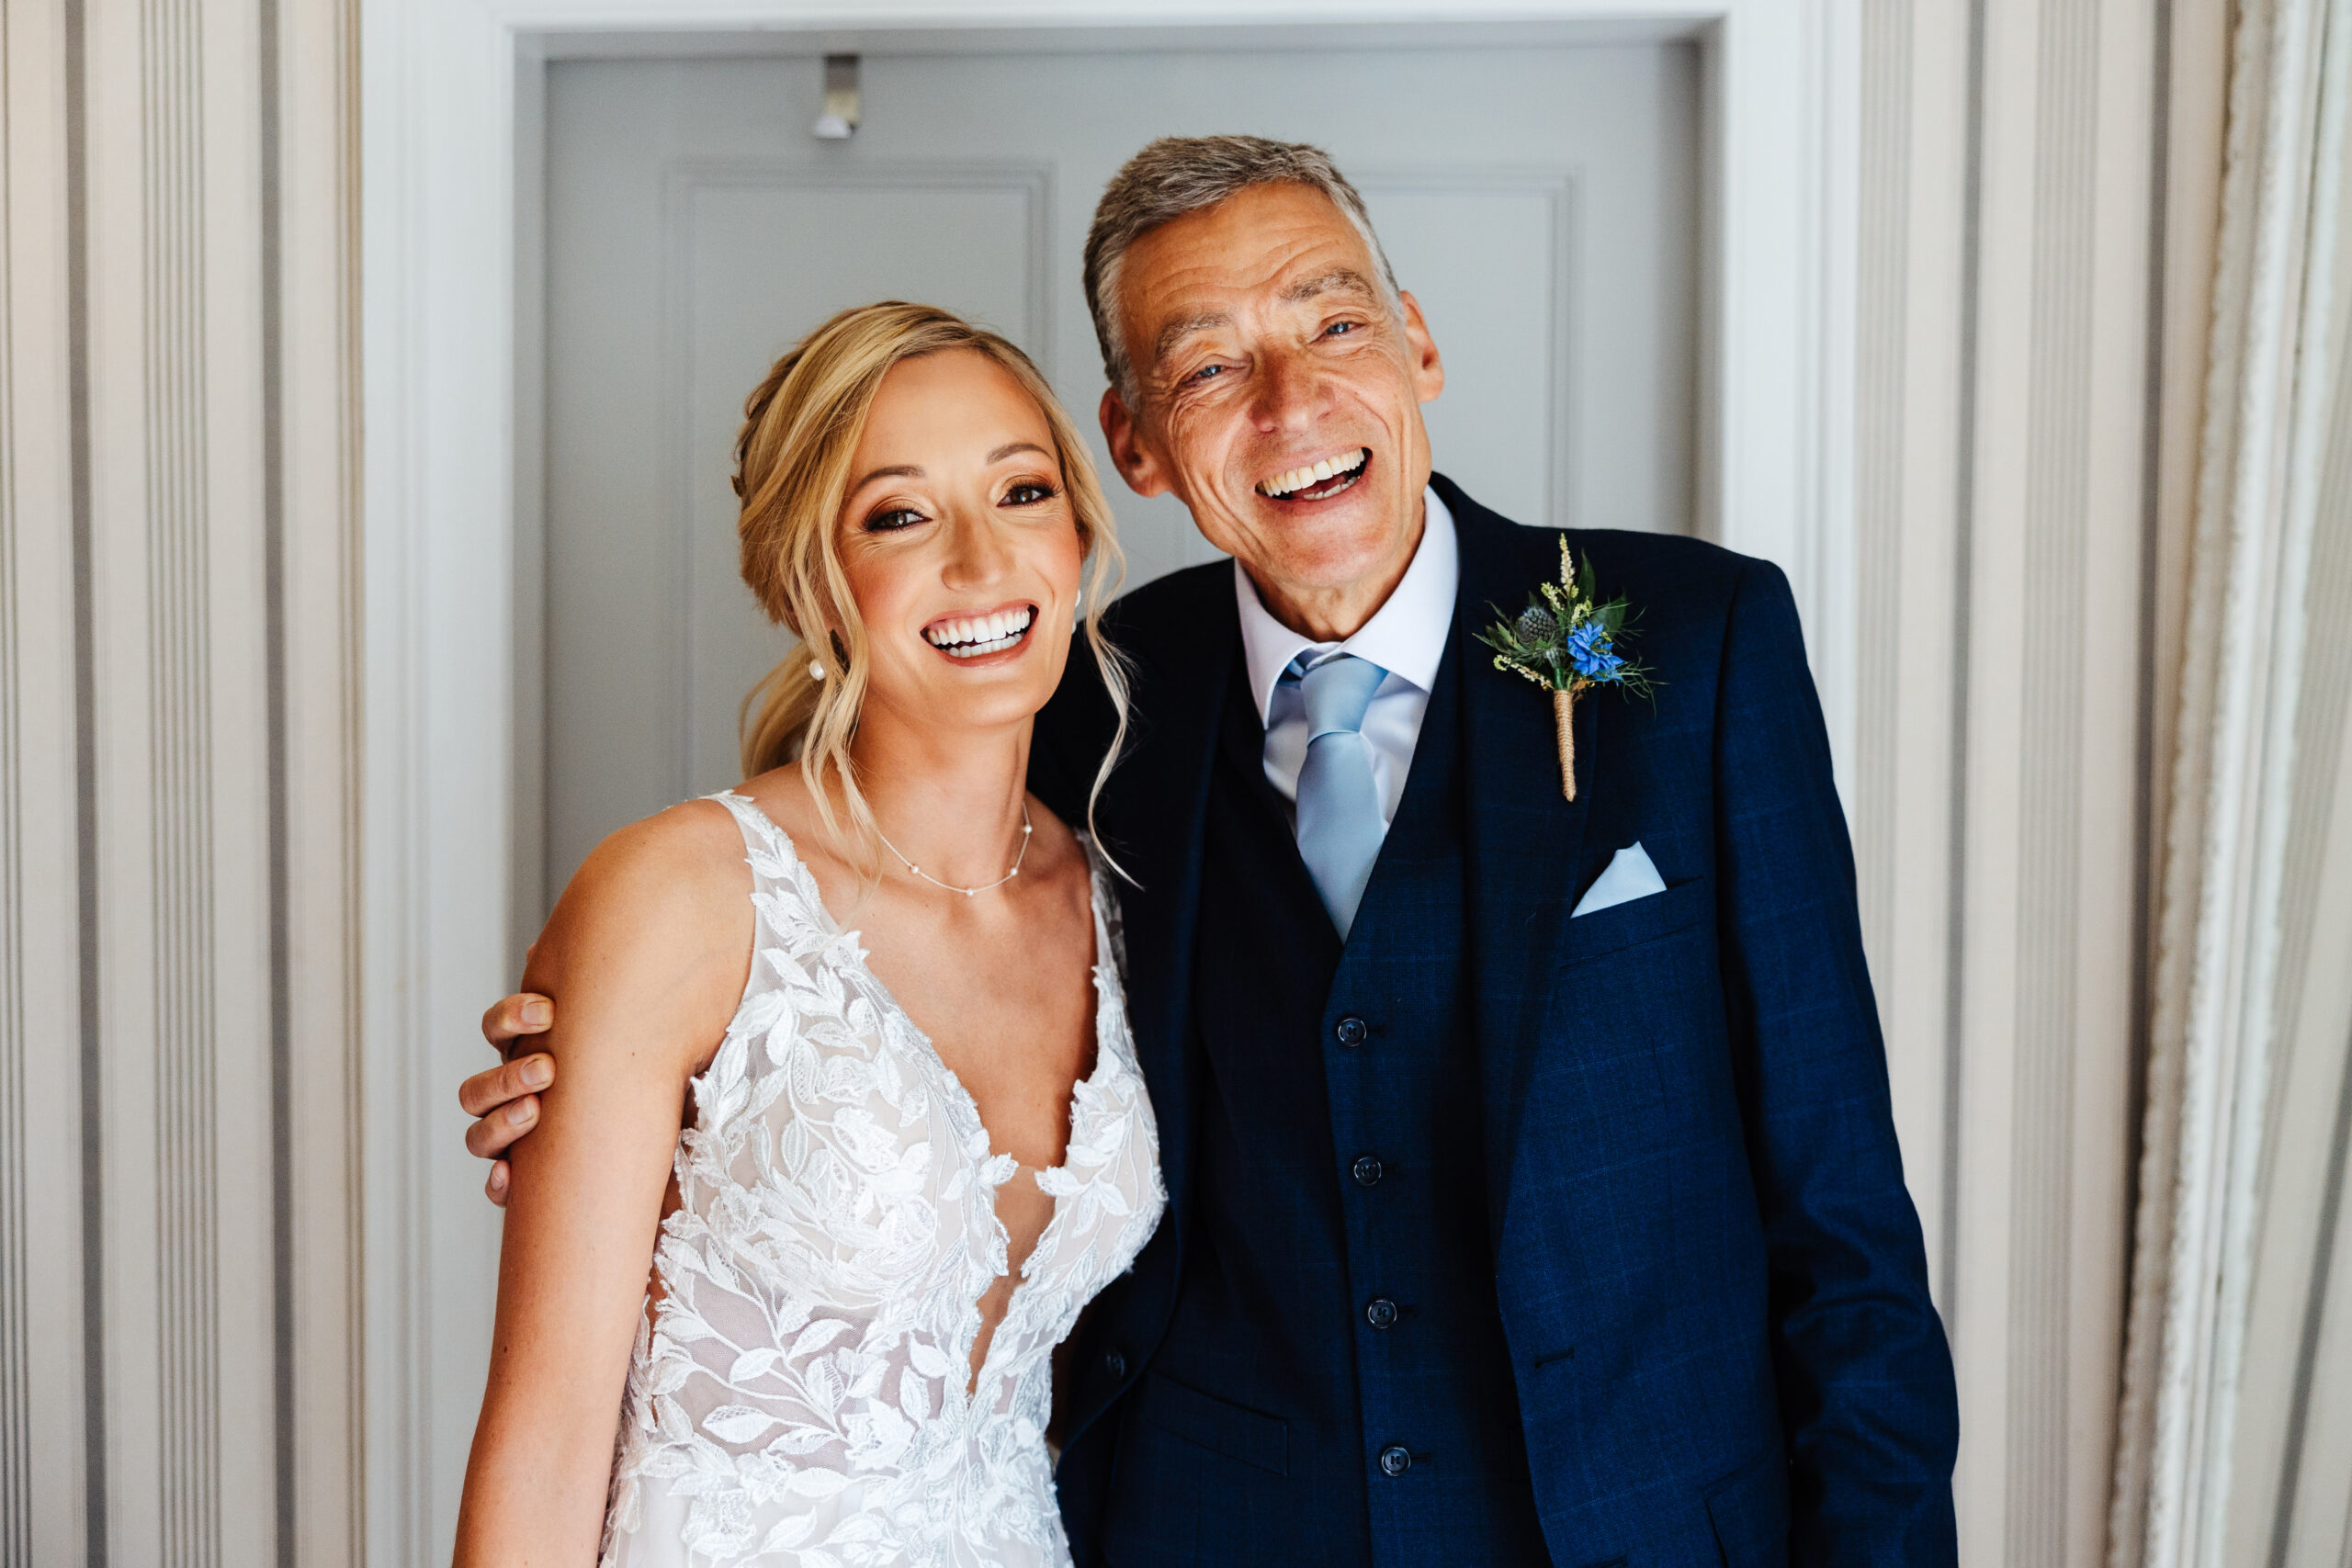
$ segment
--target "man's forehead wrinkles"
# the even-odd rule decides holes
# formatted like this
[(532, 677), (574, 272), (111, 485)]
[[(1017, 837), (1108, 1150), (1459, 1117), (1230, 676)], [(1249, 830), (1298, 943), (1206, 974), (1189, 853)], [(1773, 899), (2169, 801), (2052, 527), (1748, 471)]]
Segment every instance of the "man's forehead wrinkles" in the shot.
[(1294, 282), (1282, 290), (1279, 297), (1283, 302), (1297, 302), (1332, 292), (1355, 293), (1370, 299), (1374, 292), (1370, 283), (1363, 275), (1352, 268), (1342, 266), (1329, 269), (1318, 275)]

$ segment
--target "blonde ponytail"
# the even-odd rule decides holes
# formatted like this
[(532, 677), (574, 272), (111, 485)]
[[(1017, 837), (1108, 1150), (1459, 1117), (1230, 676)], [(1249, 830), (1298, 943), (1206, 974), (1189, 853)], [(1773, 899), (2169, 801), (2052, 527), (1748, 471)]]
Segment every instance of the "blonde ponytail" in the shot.
[(795, 761), (799, 739), (815, 716), (821, 683), (810, 675), (807, 652), (796, 648), (745, 694), (739, 716), (742, 769), (747, 779)]

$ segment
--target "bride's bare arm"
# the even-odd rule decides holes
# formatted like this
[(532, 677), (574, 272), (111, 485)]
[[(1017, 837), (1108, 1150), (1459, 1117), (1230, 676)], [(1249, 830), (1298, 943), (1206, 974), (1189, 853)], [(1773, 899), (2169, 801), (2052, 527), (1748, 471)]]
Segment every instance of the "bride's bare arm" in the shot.
[(752, 917), (741, 836), (723, 807), (693, 802), (623, 831), (599, 848), (571, 884), (534, 951), (526, 987), (560, 1002), (560, 1019), (545, 1043), (560, 1066), (532, 1135), (513, 1149), (492, 1362), (461, 1502), (456, 1553), (458, 1566), (592, 1565), (599, 1541), (619, 1409), (680, 1125), (686, 1084), (722, 1035), (747, 976)]

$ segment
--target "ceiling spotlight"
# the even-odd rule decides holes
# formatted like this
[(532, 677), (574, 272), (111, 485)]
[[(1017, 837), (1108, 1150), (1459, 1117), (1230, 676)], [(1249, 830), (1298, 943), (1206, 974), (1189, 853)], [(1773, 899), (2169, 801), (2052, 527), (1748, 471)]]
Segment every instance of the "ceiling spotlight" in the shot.
[(824, 57), (824, 98), (822, 111), (811, 126), (811, 135), (822, 140), (846, 140), (857, 130), (861, 116), (859, 56), (855, 54), (830, 54)]

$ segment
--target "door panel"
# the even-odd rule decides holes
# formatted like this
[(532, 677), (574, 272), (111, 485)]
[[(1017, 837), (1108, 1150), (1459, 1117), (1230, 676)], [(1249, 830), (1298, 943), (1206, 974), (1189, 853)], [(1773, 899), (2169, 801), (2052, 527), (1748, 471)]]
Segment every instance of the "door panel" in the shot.
[[(737, 578), (729, 466), (743, 399), (778, 353), (834, 310), (888, 296), (930, 300), (988, 321), (1028, 349), (1090, 433), (1103, 378), (1078, 279), (1092, 201), (1120, 163), (1151, 136), (1238, 130), (1325, 145), (1363, 191), (1401, 284), (1420, 300), (1448, 366), (1447, 390), (1427, 412), (1438, 466), (1490, 505), (1524, 522), (1684, 531), (1690, 507), (1699, 90), (1694, 50), (1668, 44), (1508, 50), (865, 56), (864, 124), (850, 142), (816, 141), (820, 69), (812, 59), (570, 61), (548, 68), (546, 887), (550, 898), (596, 840), (625, 822), (737, 779), (735, 721), (743, 693), (785, 650)], [(1109, 470), (1094, 435), (1136, 582), (1214, 556), (1174, 500), (1133, 497)]]

